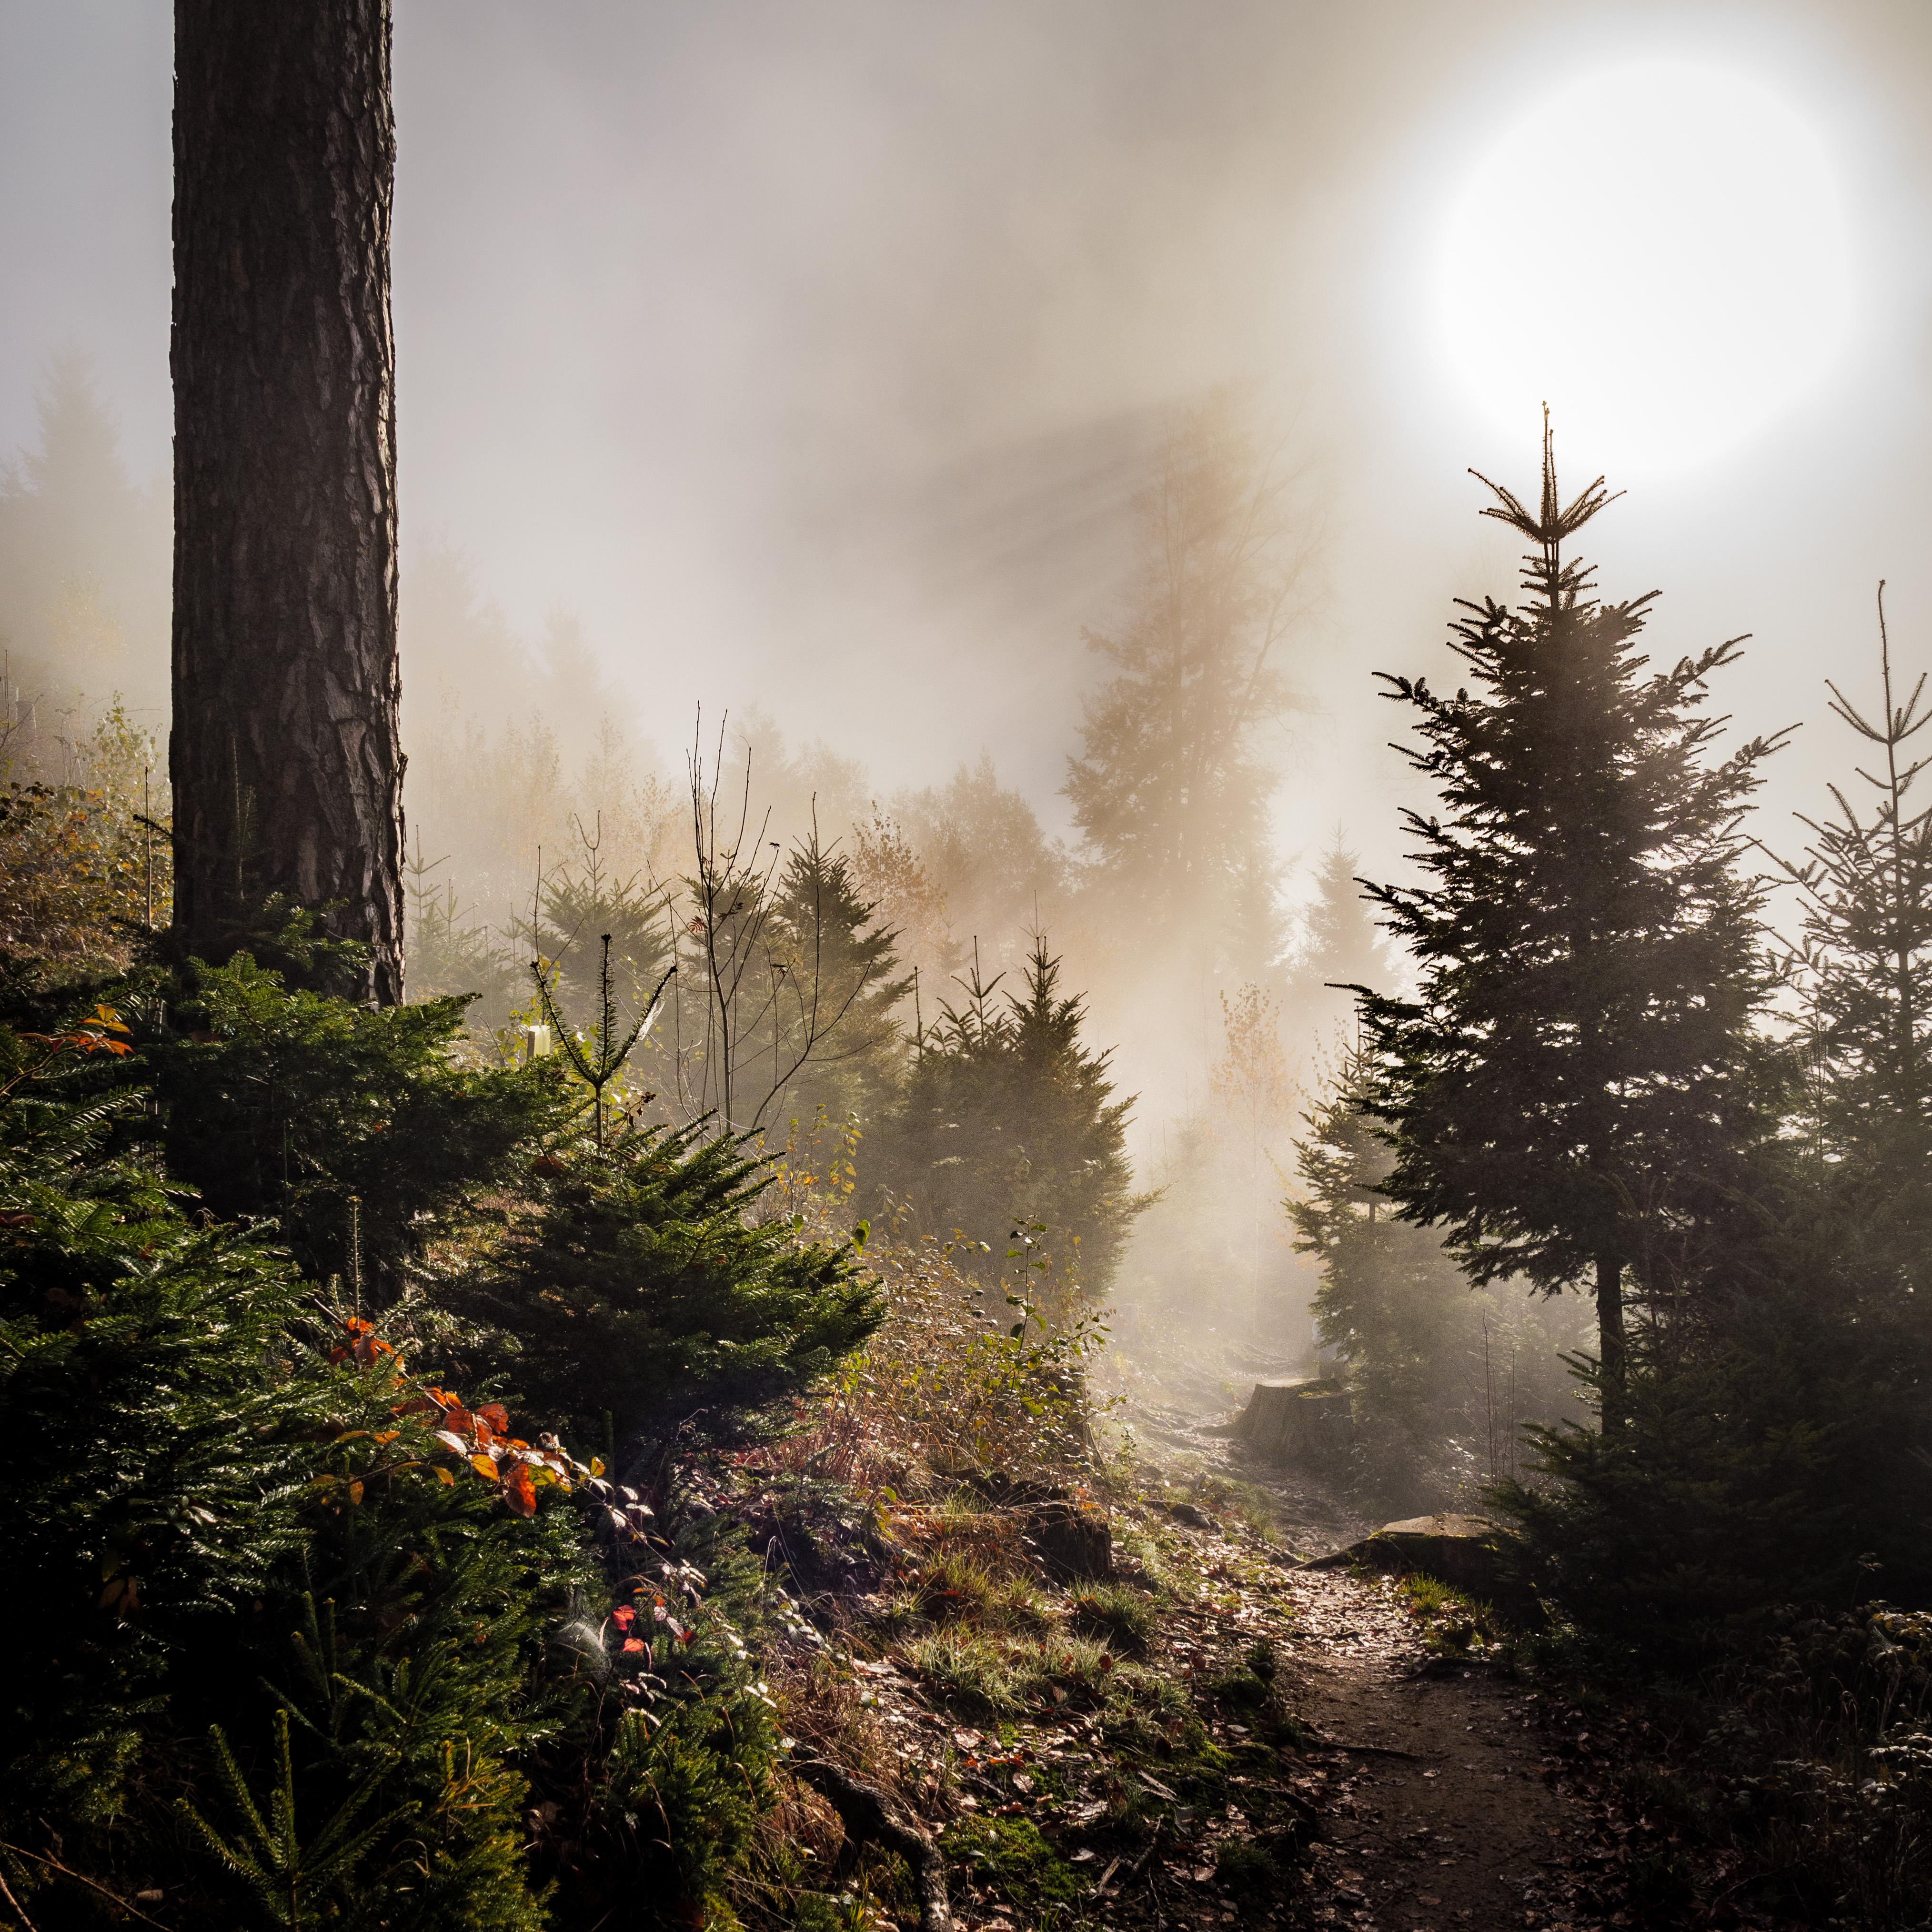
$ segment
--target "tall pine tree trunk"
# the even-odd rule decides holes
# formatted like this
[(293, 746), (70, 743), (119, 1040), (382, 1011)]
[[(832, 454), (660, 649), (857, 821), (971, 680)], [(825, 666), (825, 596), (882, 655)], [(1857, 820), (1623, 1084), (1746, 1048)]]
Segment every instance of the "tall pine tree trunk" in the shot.
[(1628, 1352), (1622, 1282), (1624, 1263), (1615, 1253), (1599, 1255), (1595, 1263), (1602, 1428), (1606, 1436), (1622, 1430), (1628, 1418)]
[(399, 742), (393, 340), (390, 308), (390, 224), (394, 165), (388, 0), (176, 0), (172, 374), (176, 399), (172, 778), (177, 938), (196, 953), (224, 956), (268, 893), (329, 908), (328, 929), (371, 948), (366, 994), (386, 1003), (403, 997), (401, 753)]

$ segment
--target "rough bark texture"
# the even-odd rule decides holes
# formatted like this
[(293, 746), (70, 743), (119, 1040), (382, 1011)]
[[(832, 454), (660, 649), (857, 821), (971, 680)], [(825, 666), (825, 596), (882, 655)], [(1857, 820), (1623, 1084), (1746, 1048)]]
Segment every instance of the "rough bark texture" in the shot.
[(223, 954), (267, 894), (329, 907), (328, 928), (373, 949), (367, 995), (388, 1003), (403, 997), (401, 752), (399, 742), (393, 336), (390, 309), (390, 225), (394, 166), (388, 0), (176, 0), (172, 378), (176, 397), (172, 778), (177, 936), (196, 952)]

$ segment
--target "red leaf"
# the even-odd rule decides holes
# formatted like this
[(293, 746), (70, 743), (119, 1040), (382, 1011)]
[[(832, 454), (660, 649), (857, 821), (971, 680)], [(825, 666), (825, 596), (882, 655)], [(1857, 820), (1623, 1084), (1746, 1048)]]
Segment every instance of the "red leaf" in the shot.
[(506, 1408), (501, 1404), (491, 1403), (483, 1406), (476, 1413), (499, 1434), (507, 1432), (508, 1419)]
[(514, 1512), (526, 1518), (534, 1515), (536, 1502), (535, 1489), (527, 1466), (518, 1463), (506, 1473), (504, 1481), (504, 1498)]

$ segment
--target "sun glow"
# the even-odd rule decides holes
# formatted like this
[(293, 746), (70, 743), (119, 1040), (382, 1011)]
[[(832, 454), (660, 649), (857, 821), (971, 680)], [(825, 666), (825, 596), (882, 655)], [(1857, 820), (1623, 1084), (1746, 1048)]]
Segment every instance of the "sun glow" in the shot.
[(1658, 62), (1610, 70), (1564, 88), (1506, 130), (1465, 182), (1450, 212), (1439, 266), (1440, 314), (1452, 361), (1484, 412), (1514, 432), (1531, 434), (1540, 403), (1549, 401), (1562, 441), (1589, 464), (1626, 474), (1684, 468), (1735, 450), (1826, 374), (1844, 349), (1852, 317), (1851, 250), (1842, 198), (1830, 157), (1815, 130), (1780, 99), (1756, 83), (1708, 66)]

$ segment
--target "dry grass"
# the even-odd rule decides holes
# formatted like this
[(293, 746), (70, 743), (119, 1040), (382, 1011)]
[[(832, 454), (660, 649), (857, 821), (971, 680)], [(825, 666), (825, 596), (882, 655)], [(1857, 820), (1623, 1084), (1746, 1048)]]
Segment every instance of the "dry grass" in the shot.
[[(847, 1485), (890, 1508), (955, 1496), (958, 1474), (987, 1468), (1076, 1487), (1090, 1479), (1092, 1455), (1083, 1364), (1101, 1341), (1097, 1325), (1084, 1318), (1067, 1328), (1046, 1329), (1032, 1322), (1018, 1338), (978, 1312), (988, 1298), (954, 1262), (950, 1245), (928, 1238), (902, 1243), (888, 1238), (872, 1241), (866, 1255), (888, 1299), (887, 1318), (871, 1342), (838, 1376), (813, 1409), (801, 1404), (793, 1432), (747, 1454), (746, 1464), (776, 1474), (813, 1475)], [(970, 1546), (972, 1529), (963, 1522), (948, 1533)]]

